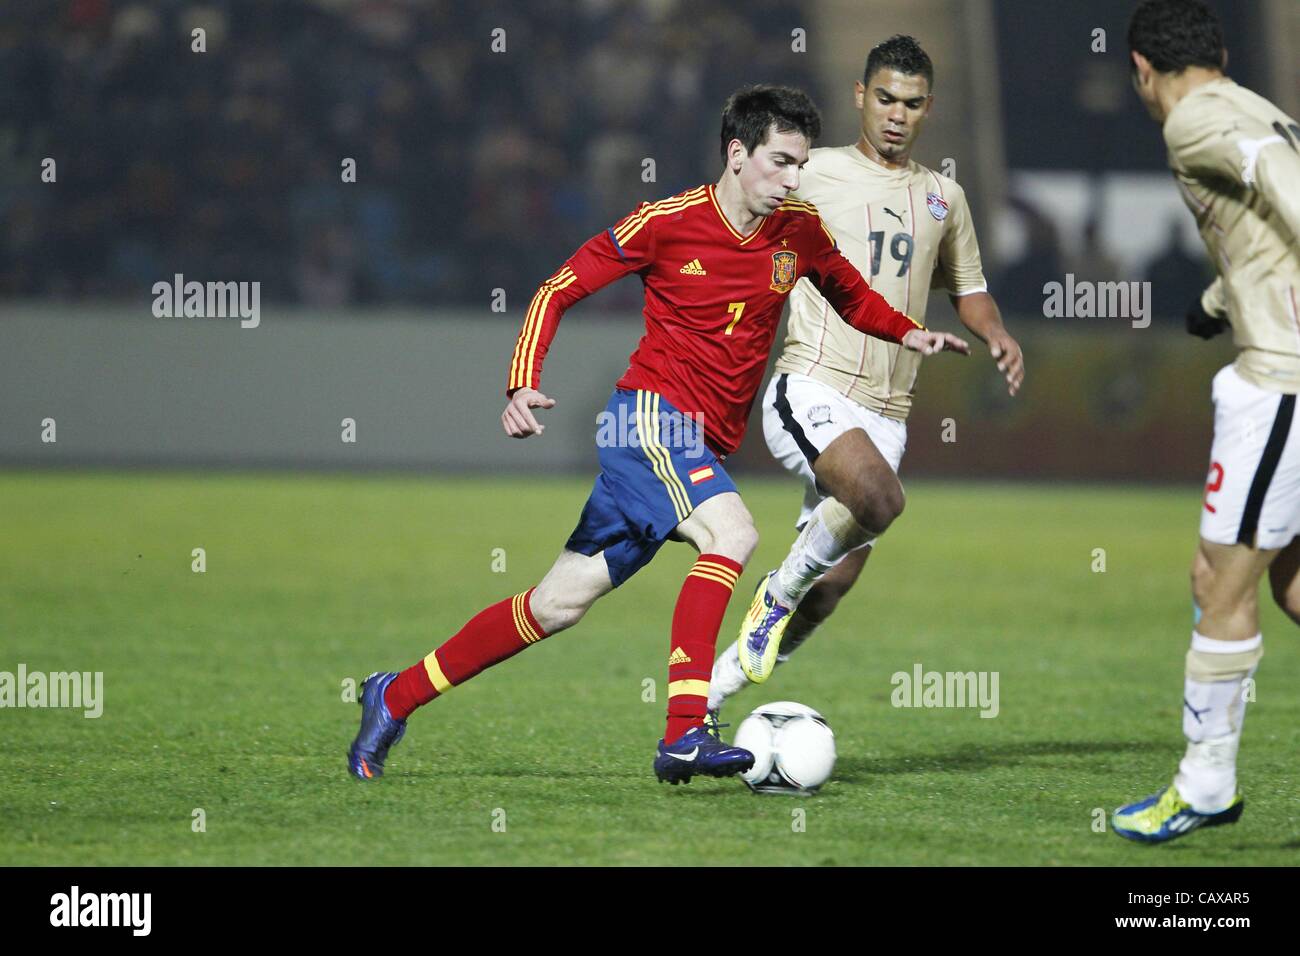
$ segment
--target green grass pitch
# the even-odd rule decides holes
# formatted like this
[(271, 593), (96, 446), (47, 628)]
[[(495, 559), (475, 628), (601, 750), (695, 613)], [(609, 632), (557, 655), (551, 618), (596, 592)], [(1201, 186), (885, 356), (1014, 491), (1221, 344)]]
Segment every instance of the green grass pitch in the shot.
[[(836, 731), (840, 757), (833, 780), (815, 797), (754, 797), (735, 779), (660, 786), (649, 767), (662, 726), (671, 604), (694, 555), (686, 545), (668, 545), (651, 566), (602, 602), (573, 630), (546, 641), (415, 714), (380, 783), (364, 785), (347, 776), (345, 756), (360, 710), (342, 699), (344, 680), (414, 662), (482, 607), (536, 583), (575, 522), (590, 481), (16, 472), (0, 475), (0, 670), (103, 671), (103, 717), (56, 709), (0, 709), (5, 771), (0, 777), (0, 864), (716, 864), (1293, 865), (1300, 840), (1297, 763), (1300, 741), (1300, 647), (1295, 629), (1270, 603), (1263, 614), (1267, 650), (1246, 727), (1239, 769), (1248, 807), (1241, 823), (1154, 848), (1094, 831), (1094, 814), (1168, 783), (1181, 753), (1182, 660), (1191, 626), (1187, 571), (1196, 536), (1198, 490), (910, 483), (908, 511), (886, 537), (841, 610), (769, 684), (735, 698), (724, 718), (733, 722), (764, 701), (793, 698), (822, 710)], [(926, 670), (999, 672), (1000, 714), (983, 720), (976, 710), (893, 708), (891, 675), (920, 663)], [(764, 540), (730, 605), (720, 641), (731, 641), (758, 574), (785, 554), (800, 492), (791, 481), (740, 479)], [(206, 572), (191, 571), (192, 548), (206, 549)], [(658, 701), (643, 701), (645, 679), (654, 680)], [(1094, 572), (1094, 549), (1104, 549), (1105, 573)], [(496, 548), (504, 549), (505, 572), (492, 570)]]

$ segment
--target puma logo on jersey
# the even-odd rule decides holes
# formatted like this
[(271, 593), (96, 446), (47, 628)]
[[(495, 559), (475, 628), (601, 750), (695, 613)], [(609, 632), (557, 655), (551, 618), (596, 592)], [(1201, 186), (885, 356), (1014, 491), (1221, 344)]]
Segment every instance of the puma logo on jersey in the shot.
[(884, 212), (892, 216), (897, 219), (900, 223), (905, 229), (905, 223), (901, 215), (891, 210), (887, 207), (882, 207)]
[(1255, 169), (1260, 153), (1265, 146), (1277, 143), (1283, 143), (1288, 142), (1281, 136), (1276, 135), (1255, 140), (1243, 138), (1237, 140), (1237, 145), (1243, 156), (1241, 164), (1243, 185), (1253, 186), (1255, 182)]
[(681, 647), (677, 647), (672, 652), (668, 660), (669, 666), (674, 665), (687, 663), (691, 663), (692, 659)]
[(679, 270), (681, 274), (688, 275), (707, 275), (706, 271), (702, 266), (698, 258), (692, 260), (686, 264)]

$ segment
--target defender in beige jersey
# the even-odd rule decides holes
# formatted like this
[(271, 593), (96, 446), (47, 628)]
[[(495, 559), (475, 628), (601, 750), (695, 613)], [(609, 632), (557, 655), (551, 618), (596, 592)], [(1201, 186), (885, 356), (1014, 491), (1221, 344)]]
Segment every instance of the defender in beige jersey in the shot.
[(1222, 73), (1228, 61), (1217, 19), (1201, 0), (1145, 0), (1134, 13), (1129, 34), (1135, 89), (1154, 120), (1162, 124), (1172, 170), (1220, 275), (1188, 311), (1188, 331), (1207, 338), (1230, 325), (1239, 353), (1235, 362), (1217, 373), (1212, 388), (1215, 416), (1210, 468), (1201, 514), (1200, 541), (1191, 570), (1196, 619), (1185, 663), (1183, 727), (1188, 746), (1172, 784), (1153, 795), (1116, 810), (1111, 822), (1117, 835), (1144, 842), (1164, 842), (1201, 827), (1237, 822), (1245, 804), (1237, 788), (1236, 764), (1249, 682), (1263, 653), (1257, 602), (1259, 582), (1268, 570), (1274, 598), (1291, 619), (1300, 621), (1300, 421), (1294, 414), (1300, 374), (1300, 125), (1265, 99), (1237, 85)]
[(1238, 374), (1253, 385), (1274, 392), (1300, 393), (1300, 188), (1300, 125), (1264, 98), (1220, 74), (1191, 90), (1171, 108), (1162, 128), (1172, 170), (1220, 275), (1200, 299), (1209, 315), (1229, 317), (1236, 346), (1241, 350), (1234, 365)]
[[(813, 149), (797, 195), (816, 206), (844, 254), (894, 307), (914, 317), (924, 318), (932, 284), (958, 296), (987, 292), (979, 250), (964, 191), (956, 182), (910, 160), (899, 168), (888, 168), (865, 156), (857, 146)], [(837, 326), (845, 325), (812, 284), (801, 280), (791, 294), (787, 337), (775, 371), (812, 377), (870, 410), (900, 422), (906, 420), (921, 363), (919, 353), (905, 354), (890, 342), (878, 348), (855, 329), (845, 336)]]
[[(764, 434), (773, 456), (804, 482), (804, 499), (797, 525), (800, 532), (783, 564), (760, 582), (737, 639), (716, 661), (710, 686), (710, 711), (747, 684), (761, 682), (826, 618), (859, 576), (873, 542), (902, 511), (904, 498), (897, 472), (906, 443), (906, 424), (922, 358), (849, 330), (816, 289), (801, 281), (791, 293), (788, 337), (763, 401)], [(813, 150), (796, 197), (815, 206), (844, 254), (893, 307), (921, 320), (932, 287), (947, 289), (961, 321), (985, 342), (1014, 395), (1024, 375), (1020, 348), (1006, 331), (983, 276), (978, 245), (963, 189), (955, 182), (911, 160), (910, 152), (932, 103), (933, 68), (928, 57), (912, 37), (896, 36), (873, 48), (855, 90), (863, 130), (857, 145)]]

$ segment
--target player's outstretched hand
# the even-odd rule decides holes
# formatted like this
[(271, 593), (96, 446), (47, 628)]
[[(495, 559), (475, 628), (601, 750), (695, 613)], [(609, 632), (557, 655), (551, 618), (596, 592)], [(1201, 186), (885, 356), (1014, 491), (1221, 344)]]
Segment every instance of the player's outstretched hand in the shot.
[(1009, 389), (1009, 394), (1013, 396), (1018, 392), (1024, 377), (1024, 364), (1022, 350), (1016, 341), (1003, 330), (989, 335), (987, 342), (992, 356), (997, 363), (998, 370), (1005, 374)]
[(541, 425), (532, 412), (532, 408), (553, 408), (557, 402), (532, 388), (521, 388), (514, 392), (502, 415), (502, 424), (508, 436), (516, 438), (524, 438), (544, 432), (545, 426)]
[(966, 341), (949, 333), (928, 331), (919, 329), (913, 329), (906, 333), (901, 343), (904, 347), (928, 356), (945, 350), (949, 350), (968, 355), (970, 351), (970, 346)]

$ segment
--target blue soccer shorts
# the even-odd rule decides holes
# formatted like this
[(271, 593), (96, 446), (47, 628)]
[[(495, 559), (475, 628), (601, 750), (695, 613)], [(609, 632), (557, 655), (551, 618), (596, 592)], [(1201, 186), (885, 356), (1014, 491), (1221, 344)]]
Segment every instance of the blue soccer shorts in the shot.
[(597, 446), (601, 471), (565, 548), (589, 556), (604, 552), (612, 584), (617, 587), (647, 564), (676, 528), (694, 509), (713, 496), (738, 490), (716, 456), (705, 443), (703, 426), (698, 416), (681, 413), (657, 393), (641, 390), (616, 389), (603, 413), (598, 417)]

